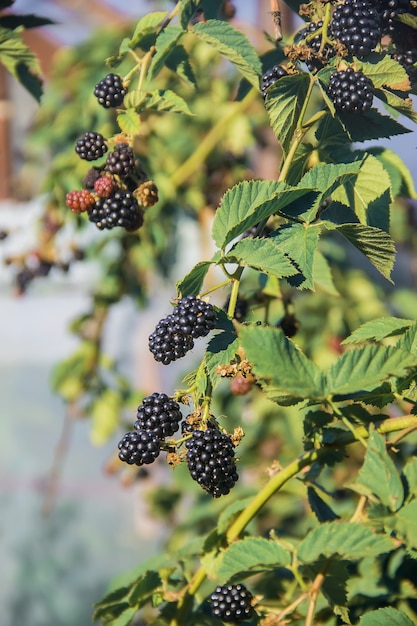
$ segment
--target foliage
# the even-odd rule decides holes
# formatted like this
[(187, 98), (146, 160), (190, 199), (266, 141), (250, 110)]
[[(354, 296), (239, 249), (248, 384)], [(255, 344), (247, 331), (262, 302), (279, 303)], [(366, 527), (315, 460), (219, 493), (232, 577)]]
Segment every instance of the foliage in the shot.
[[(351, 144), (408, 133), (397, 114), (416, 120), (410, 97), (412, 77), (395, 58), (393, 41), (382, 44), (365, 59), (349, 58), (344, 50), (307, 72), (305, 45), (268, 41), (268, 50), (261, 58), (243, 33), (221, 17), (222, 2), (180, 0), (171, 12), (155, 12), (141, 18), (128, 33), (118, 33), (120, 47), (110, 52), (115, 36), (102, 34), (83, 48), (68, 52), (57, 67), (56, 86), (44, 103), (31, 149), (50, 141), (56, 156), (45, 185), (51, 197), (44, 222), (52, 225), (41, 255), (56, 254), (56, 232), (69, 228), (75, 241), (91, 231), (88, 254), (99, 259), (103, 274), (92, 296), (91, 311), (74, 322), (73, 329), (81, 338), (79, 350), (53, 371), (53, 388), (84, 415), (92, 415), (94, 443), (112, 436), (124, 407), (141, 396), (102, 351), (102, 336), (112, 307), (127, 294), (142, 306), (155, 273), (174, 281), (173, 260), (178, 241), (175, 224), (186, 212), (212, 240), (201, 258), (177, 283), (177, 299), (191, 294), (218, 299), (216, 329), (197, 365), (171, 395), (188, 407), (187, 425), (233, 431), (240, 478), (230, 494), (212, 502), (189, 477), (184, 459), (188, 431), (166, 442), (169, 462), (175, 466), (171, 481), (150, 494), (150, 508), (170, 524), (165, 553), (120, 576), (95, 608), (94, 619), (116, 626), (131, 624), (136, 615), (147, 624), (178, 626), (219, 623), (210, 614), (208, 598), (216, 585), (244, 580), (255, 596), (255, 624), (405, 624), (415, 621), (417, 463), (415, 455), (417, 356), (415, 298), (404, 285), (394, 288), (396, 246), (393, 241), (414, 245), (415, 234), (407, 227), (407, 198), (415, 197), (412, 176), (399, 156), (379, 145), (363, 149)], [(65, 206), (65, 193), (81, 182), (87, 168), (67, 146), (88, 129), (103, 133), (110, 145), (120, 137), (130, 144), (159, 191), (159, 202), (145, 211), (145, 225), (133, 233), (98, 233), (83, 215), (72, 215)], [(332, 70), (352, 64), (372, 80), (381, 106), (359, 114), (338, 112), (325, 91)], [(266, 180), (250, 171), (250, 153), (268, 122), (282, 151), (278, 180)], [(98, 109), (90, 88), (102, 76), (104, 55), (110, 68), (123, 74), (128, 90), (123, 106), (114, 113)], [(258, 90), (263, 72), (286, 56), (288, 73), (269, 88), (263, 104)], [(308, 19), (330, 21), (331, 3), (308, 4)], [(244, 320), (237, 313), (241, 301), (249, 306)], [(59, 109), (57, 123), (52, 129), (48, 120)]]

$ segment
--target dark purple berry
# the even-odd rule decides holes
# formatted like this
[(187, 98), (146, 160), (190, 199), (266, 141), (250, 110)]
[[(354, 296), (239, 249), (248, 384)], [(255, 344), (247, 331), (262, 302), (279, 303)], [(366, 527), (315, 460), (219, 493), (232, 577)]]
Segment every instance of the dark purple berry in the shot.
[(378, 12), (370, 0), (345, 0), (345, 2), (337, 6), (333, 14), (331, 24), (331, 30), (334, 38), (344, 45), (350, 55), (361, 57), (367, 56), (371, 51), (375, 49), (381, 38), (382, 34), (380, 19)]
[(216, 587), (215, 591), (210, 595), (211, 611), (212, 615), (220, 619), (225, 622), (240, 622), (249, 618), (255, 613), (251, 603), (253, 596), (244, 584), (229, 584)]
[(126, 90), (123, 86), (122, 78), (117, 74), (109, 73), (106, 77), (97, 83), (94, 90), (94, 95), (97, 97), (99, 104), (106, 108), (113, 108), (122, 104), (126, 91)]
[(92, 209), (88, 213), (89, 220), (94, 223), (100, 229), (111, 229), (117, 226), (125, 228), (129, 232), (133, 231), (143, 225), (143, 212), (133, 195), (129, 192), (118, 189), (110, 198), (99, 198)]
[(119, 459), (131, 465), (135, 464), (139, 466), (145, 464), (150, 464), (160, 455), (160, 441), (154, 434), (145, 430), (136, 430), (136, 431), (126, 433), (118, 444), (119, 452)]
[(350, 67), (345, 70), (335, 72), (331, 74), (327, 92), (333, 103), (337, 111), (344, 112), (348, 112), (361, 113), (371, 108), (373, 102), (374, 90), (372, 81), (361, 72)]
[(270, 69), (263, 75), (262, 79), (261, 88), (261, 92), (265, 101), (268, 89), (273, 85), (281, 78), (288, 75), (288, 73), (283, 67), (279, 65), (275, 65), (274, 67)]
[(138, 407), (137, 414), (137, 420), (134, 425), (136, 430), (145, 430), (153, 434), (161, 440), (168, 436), (171, 436), (178, 431), (182, 416), (179, 404), (163, 393), (154, 392), (153, 394), (144, 398)]
[(112, 152), (108, 155), (106, 163), (107, 170), (112, 174), (118, 175), (122, 178), (125, 178), (131, 174), (135, 168), (135, 160), (133, 151), (129, 145), (125, 143), (118, 143)]
[(88, 161), (93, 161), (103, 156), (108, 150), (104, 137), (99, 133), (90, 131), (85, 133), (76, 142), (75, 150), (80, 157), (81, 158)]

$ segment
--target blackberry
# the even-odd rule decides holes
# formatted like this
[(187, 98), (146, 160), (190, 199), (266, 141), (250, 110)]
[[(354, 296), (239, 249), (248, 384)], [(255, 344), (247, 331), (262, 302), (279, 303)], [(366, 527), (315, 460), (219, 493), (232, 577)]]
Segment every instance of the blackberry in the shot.
[(173, 315), (181, 333), (196, 338), (207, 336), (210, 331), (214, 329), (216, 322), (216, 313), (212, 305), (198, 298), (193, 294), (179, 300), (173, 311)]
[(111, 197), (107, 198), (100, 198), (96, 202), (93, 209), (89, 212), (88, 216), (90, 221), (96, 224), (99, 229), (111, 229), (117, 226), (122, 227), (131, 232), (140, 227), (143, 223), (143, 212), (133, 195), (129, 192), (117, 189)]
[(133, 172), (135, 165), (134, 153), (129, 145), (125, 143), (118, 143), (112, 152), (108, 155), (106, 163), (107, 170), (112, 174), (118, 175), (123, 179)]
[(109, 176), (100, 176), (94, 183), (94, 190), (100, 198), (108, 198), (113, 195), (116, 190), (116, 184), (113, 178)]
[(283, 67), (279, 65), (275, 65), (274, 67), (270, 69), (262, 76), (261, 91), (264, 101), (267, 95), (267, 90), (281, 78), (288, 75), (288, 73)]
[(179, 404), (163, 393), (154, 392), (153, 394), (144, 398), (141, 405), (138, 406), (137, 415), (137, 420), (134, 425), (136, 430), (145, 430), (152, 433), (160, 440), (167, 436), (171, 436), (178, 431), (182, 416)]
[(194, 347), (194, 343), (193, 338), (189, 335), (184, 335), (179, 328), (173, 315), (172, 313), (158, 322), (155, 329), (149, 337), (148, 343), (150, 351), (153, 355), (155, 360), (165, 365), (182, 357)]
[(88, 190), (84, 189), (82, 190), (74, 190), (66, 194), (66, 204), (73, 212), (78, 214), (82, 212), (87, 211), (92, 209), (95, 203), (95, 199), (93, 195)]
[(216, 587), (215, 591), (210, 596), (211, 609), (212, 615), (219, 618), (225, 622), (240, 622), (249, 618), (255, 613), (251, 603), (253, 596), (244, 584), (229, 584)]
[(382, 31), (378, 12), (372, 4), (370, 0), (345, 0), (344, 3), (337, 6), (333, 14), (331, 24), (331, 30), (334, 38), (344, 45), (350, 55), (355, 55), (359, 57), (365, 57), (376, 47), (382, 36)]
[(359, 71), (355, 71), (351, 66), (345, 70), (341, 71), (337, 71), (331, 74), (327, 92), (337, 111), (360, 113), (370, 109), (372, 105), (374, 91), (372, 81)]
[(84, 187), (89, 190), (93, 190), (96, 180), (102, 176), (102, 168), (94, 167), (92, 167), (87, 173), (82, 182), (83, 186)]
[(286, 313), (277, 325), (278, 328), (281, 328), (285, 336), (291, 338), (297, 334), (300, 324), (293, 313)]
[(94, 94), (98, 100), (99, 104), (106, 108), (113, 108), (121, 105), (126, 94), (126, 89), (124, 88), (121, 76), (110, 72), (105, 78), (100, 81), (95, 85)]
[(136, 431), (126, 433), (118, 444), (119, 452), (119, 459), (131, 465), (135, 464), (139, 466), (145, 464), (150, 464), (160, 455), (160, 441), (154, 434), (145, 430), (138, 430)]
[(206, 430), (194, 430), (190, 439), (186, 441), (187, 453), (186, 457), (189, 470), (192, 478), (199, 483), (201, 487), (209, 493), (215, 498), (228, 494), (238, 479), (235, 462), (234, 453), (234, 447), (230, 437), (222, 433), (214, 426), (209, 424)]
[(312, 22), (307, 26), (301, 30), (298, 36), (298, 39), (305, 40), (305, 45), (311, 52), (305, 59), (306, 67), (312, 72), (321, 69), (331, 57), (335, 56), (336, 53), (334, 49), (330, 44), (326, 43), (320, 51), (322, 40), (322, 34), (318, 32), (315, 36), (310, 36), (323, 27), (323, 21), (319, 21), (317, 22)]
[(414, 49), (410, 50), (406, 50), (397, 52), (392, 55), (395, 60), (404, 67), (408, 75), (411, 82), (413, 83), (417, 81), (417, 67), (414, 65), (417, 61), (417, 50)]
[(85, 133), (76, 142), (75, 150), (80, 157), (81, 158), (88, 161), (92, 161), (102, 157), (106, 153), (108, 149), (105, 143), (104, 137), (99, 133), (90, 131)]

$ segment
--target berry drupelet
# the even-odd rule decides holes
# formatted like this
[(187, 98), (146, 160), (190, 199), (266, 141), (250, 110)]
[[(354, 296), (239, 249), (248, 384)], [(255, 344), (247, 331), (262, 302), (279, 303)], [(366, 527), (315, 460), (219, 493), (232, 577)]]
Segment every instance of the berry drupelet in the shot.
[(93, 209), (88, 213), (89, 220), (94, 223), (100, 229), (111, 229), (117, 226), (125, 228), (129, 232), (133, 231), (143, 225), (143, 212), (133, 195), (129, 192), (117, 189), (113, 195), (108, 198), (100, 198), (96, 202)]
[(249, 618), (255, 613), (251, 603), (253, 596), (244, 584), (229, 584), (216, 587), (215, 591), (210, 595), (211, 611), (212, 615), (220, 619), (225, 622), (240, 622)]
[(187, 453), (187, 463), (191, 476), (201, 487), (215, 498), (228, 494), (238, 479), (238, 475), (236, 469), (233, 444), (230, 438), (213, 425), (209, 424), (206, 430), (194, 430), (191, 439), (186, 441)]
[(261, 91), (264, 101), (266, 98), (268, 89), (273, 85), (281, 78), (288, 75), (288, 73), (283, 67), (279, 65), (275, 65), (274, 67), (270, 69), (262, 76)]
[(348, 112), (361, 113), (370, 109), (372, 105), (374, 92), (372, 81), (359, 71), (355, 71), (351, 66), (345, 70), (335, 72), (331, 74), (327, 92), (333, 103), (336, 110), (343, 112)]
[(144, 398), (138, 407), (137, 414), (137, 420), (134, 425), (136, 430), (145, 430), (151, 433), (160, 440), (172, 435), (179, 430), (179, 425), (182, 419), (182, 416), (179, 404), (163, 393), (154, 392), (153, 394)]
[(109, 73), (107, 76), (97, 83), (94, 90), (94, 94), (99, 102), (104, 108), (112, 108), (117, 107), (122, 104), (124, 97), (126, 94), (126, 89), (124, 88), (122, 79), (120, 75), (112, 73)]
[(75, 150), (80, 157), (85, 160), (90, 161), (96, 160), (103, 156), (108, 150), (104, 137), (99, 133), (90, 131), (83, 134), (76, 142)]
[(350, 55), (355, 55), (359, 57), (365, 57), (376, 47), (380, 40), (382, 35), (382, 29), (378, 12), (370, 0), (345, 0), (345, 2), (337, 6), (333, 14), (331, 24), (331, 31), (335, 39), (336, 39), (344, 45)]
[(160, 441), (153, 433), (145, 430), (136, 430), (136, 431), (126, 433), (118, 444), (119, 452), (119, 459), (131, 465), (135, 464), (139, 466), (145, 464), (150, 464), (160, 455)]

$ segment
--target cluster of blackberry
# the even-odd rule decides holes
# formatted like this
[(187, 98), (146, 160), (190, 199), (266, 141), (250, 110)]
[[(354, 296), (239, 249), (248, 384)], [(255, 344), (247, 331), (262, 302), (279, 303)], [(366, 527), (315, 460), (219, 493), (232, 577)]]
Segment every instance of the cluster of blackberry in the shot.
[(216, 313), (212, 305), (191, 294), (185, 298), (180, 299), (171, 314), (159, 321), (154, 330), (149, 337), (149, 348), (155, 360), (166, 365), (182, 357), (194, 347), (194, 338), (204, 337), (215, 328), (216, 320)]
[(213, 616), (218, 618), (225, 622), (241, 622), (252, 617), (255, 612), (252, 605), (253, 595), (242, 583), (238, 584), (218, 585), (210, 597), (211, 611)]
[(186, 441), (187, 453), (187, 463), (191, 476), (201, 487), (215, 498), (228, 494), (238, 479), (235, 462), (234, 447), (230, 437), (223, 433), (213, 424), (209, 423), (206, 430), (194, 430), (190, 439)]
[(273, 85), (281, 78), (288, 75), (288, 73), (281, 65), (276, 65), (270, 69), (262, 76), (261, 91), (264, 101), (266, 98), (268, 89)]
[(341, 112), (363, 112), (371, 108), (373, 100), (374, 92), (372, 81), (360, 71), (355, 71), (351, 66), (345, 70), (332, 72), (327, 91), (336, 109)]
[(126, 433), (118, 444), (120, 460), (130, 465), (137, 465), (150, 464), (159, 456), (165, 437), (171, 436), (178, 431), (182, 416), (179, 404), (163, 393), (155, 392), (149, 396), (145, 397), (137, 410), (137, 419), (134, 425), (134, 431)]
[(380, 18), (377, 10), (369, 0), (345, 0), (345, 2), (337, 6), (333, 14), (331, 24), (331, 30), (333, 37), (345, 47), (349, 54), (361, 57), (369, 55), (371, 51), (375, 49), (381, 38), (382, 32)]

